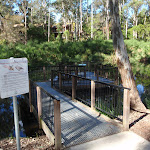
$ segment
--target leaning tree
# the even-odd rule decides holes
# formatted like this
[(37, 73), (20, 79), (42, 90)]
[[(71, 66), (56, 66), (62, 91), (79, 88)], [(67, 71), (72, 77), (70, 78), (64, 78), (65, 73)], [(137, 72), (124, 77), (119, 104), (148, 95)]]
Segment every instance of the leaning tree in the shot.
[(130, 103), (130, 107), (135, 110), (140, 112), (144, 112), (149, 113), (149, 109), (148, 111), (142, 102), (137, 89), (130, 63), (126, 48), (124, 41), (123, 36), (121, 29), (119, 14), (118, 4), (118, 0), (109, 0), (110, 10), (111, 20), (112, 26), (112, 30), (113, 44), (116, 56), (117, 61), (117, 65), (121, 76), (122, 82), (124, 87), (127, 87), (131, 89), (129, 93)]

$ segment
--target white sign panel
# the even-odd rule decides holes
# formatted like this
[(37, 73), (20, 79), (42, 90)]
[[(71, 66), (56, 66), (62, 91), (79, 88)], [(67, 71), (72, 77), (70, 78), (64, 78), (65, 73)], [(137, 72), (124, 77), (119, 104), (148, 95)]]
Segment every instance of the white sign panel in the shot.
[(29, 92), (29, 86), (28, 69), (28, 62), (27, 58), (14, 58), (10, 59), (0, 59), (0, 97), (2, 98), (6, 98), (18, 95), (24, 94)]

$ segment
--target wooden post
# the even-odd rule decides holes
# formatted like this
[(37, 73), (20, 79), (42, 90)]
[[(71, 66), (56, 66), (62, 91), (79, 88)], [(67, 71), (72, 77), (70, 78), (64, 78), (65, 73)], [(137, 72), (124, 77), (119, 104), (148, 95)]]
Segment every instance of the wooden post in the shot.
[(115, 82), (117, 86), (119, 84), (118, 75), (118, 68), (116, 68), (115, 72), (116, 70), (115, 77)]
[(96, 66), (97, 65), (94, 65), (94, 75), (95, 77), (97, 73)]
[(74, 76), (72, 76), (72, 99), (73, 101), (76, 97), (76, 90), (77, 82), (77, 78)]
[(53, 87), (53, 70), (51, 70), (51, 87)]
[(97, 79), (99, 82), (99, 71), (98, 69), (96, 73), (97, 75)]
[(105, 72), (105, 78), (108, 78), (108, 72)]
[(31, 91), (32, 93), (31, 84), (31, 80), (29, 80), (29, 102), (30, 112), (33, 112), (32, 105), (32, 94)]
[(95, 81), (91, 80), (91, 108), (94, 109), (95, 109)]
[(65, 81), (67, 78), (67, 67), (66, 65), (64, 70), (65, 74)]
[(78, 76), (78, 66), (76, 66), (75, 75)]
[(62, 90), (62, 75), (60, 71), (59, 74), (59, 90)]
[(37, 101), (38, 115), (39, 127), (41, 130), (41, 121), (42, 109), (42, 105), (41, 92), (41, 88), (37, 86), (36, 88), (37, 92)]
[(46, 81), (46, 70), (44, 65), (43, 67), (43, 71), (44, 81)]
[(130, 109), (130, 105), (129, 90), (128, 89), (124, 89), (124, 93), (123, 104), (123, 126), (125, 131), (128, 131), (129, 129), (129, 119)]
[(61, 121), (60, 106), (60, 100), (54, 100), (54, 127), (55, 141), (55, 150), (60, 150), (61, 148)]
[(86, 67), (84, 67), (84, 76), (86, 79)]

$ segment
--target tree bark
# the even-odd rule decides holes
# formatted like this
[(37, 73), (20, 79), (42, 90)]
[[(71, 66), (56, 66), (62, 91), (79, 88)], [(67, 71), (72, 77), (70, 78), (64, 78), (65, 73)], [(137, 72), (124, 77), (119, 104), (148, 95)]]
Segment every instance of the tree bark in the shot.
[(48, 24), (48, 42), (50, 42), (50, 15), (51, 15), (50, 11), (51, 11), (49, 6), (49, 11)]
[(88, 0), (87, 1), (87, 24), (88, 22)]
[(128, 37), (127, 35), (128, 31), (128, 22), (126, 18), (126, 40)]
[(131, 89), (130, 92), (130, 107), (135, 110), (141, 112), (148, 112), (146, 108), (142, 102), (139, 95), (136, 85), (133, 75), (133, 74), (129, 60), (129, 59), (126, 48), (124, 42), (122, 33), (121, 28), (119, 14), (118, 4), (118, 0), (110, 0), (110, 8), (111, 14), (112, 30), (113, 44), (116, 56), (118, 68), (121, 75), (122, 82), (124, 87), (127, 87)]
[(108, 11), (109, 5), (109, 0), (107, 0), (106, 3), (106, 14), (107, 12), (106, 21), (106, 30), (107, 40), (109, 40), (109, 9)]
[(23, 14), (24, 12), (24, 16), (25, 26), (25, 46), (27, 43), (27, 9), (28, 9), (27, 5), (27, 1), (23, 1), (25, 2), (22, 2), (23, 12), (24, 10)]
[(31, 24), (33, 24), (33, 5), (32, 0), (31, 1)]
[(93, 39), (93, 0), (91, 0), (91, 39)]
[(81, 39), (82, 37), (82, 0), (80, 0), (80, 29)]

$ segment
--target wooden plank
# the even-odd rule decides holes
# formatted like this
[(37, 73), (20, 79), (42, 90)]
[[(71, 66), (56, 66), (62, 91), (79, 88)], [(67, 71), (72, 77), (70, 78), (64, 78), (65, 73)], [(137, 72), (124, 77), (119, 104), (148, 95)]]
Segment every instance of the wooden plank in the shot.
[(95, 83), (92, 79), (91, 81), (91, 108), (94, 109), (95, 109)]
[(53, 145), (54, 145), (55, 137), (48, 127), (45, 122), (41, 119), (41, 125), (43, 130), (48, 138), (52, 144)]
[(130, 109), (130, 105), (129, 90), (128, 89), (124, 89), (124, 93), (123, 104), (123, 127), (125, 131), (128, 131), (129, 129), (129, 119)]
[(40, 123), (42, 112), (42, 108), (41, 95), (41, 88), (37, 86), (36, 88), (37, 92), (37, 101), (38, 115), (39, 127), (41, 130), (41, 121)]
[(55, 141), (55, 148), (56, 150), (60, 150), (61, 148), (61, 121), (60, 106), (60, 101), (58, 100), (54, 100), (54, 127)]
[(76, 88), (77, 82), (76, 84), (77, 81), (75, 76), (72, 76), (72, 99), (73, 101), (76, 97)]

